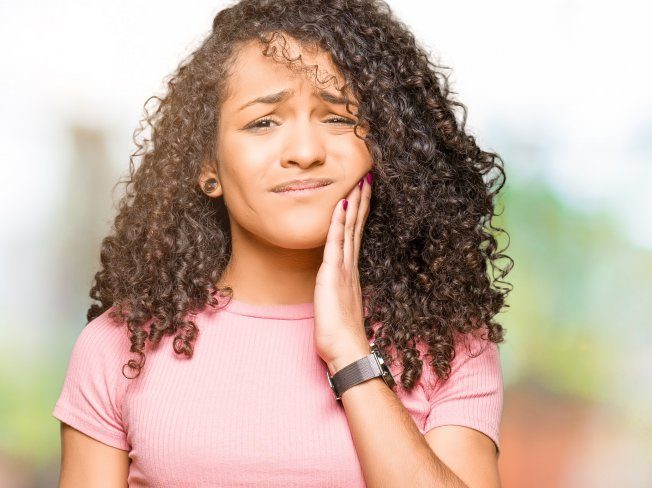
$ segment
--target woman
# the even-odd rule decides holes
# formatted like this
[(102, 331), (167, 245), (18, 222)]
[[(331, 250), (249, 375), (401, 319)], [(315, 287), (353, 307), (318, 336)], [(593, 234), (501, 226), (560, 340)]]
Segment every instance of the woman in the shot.
[[(450, 98), (447, 81), (385, 4), (377, 1), (245, 0), (219, 12), (205, 41), (177, 70), (155, 112), (145, 118), (153, 133), (131, 157), (128, 185), (111, 233), (101, 244), (102, 269), (96, 274), (88, 320), (73, 348), (63, 389), (52, 414), (62, 422), (61, 486), (179, 486), (499, 486), (497, 460), (503, 389), (497, 343), (503, 342), (503, 326), (493, 321), (509, 289), (493, 288), (486, 269), (502, 256), (492, 233), (493, 199), (505, 182), (498, 155), (481, 150), (455, 118), (454, 107), (465, 107)], [(391, 375), (369, 377), (340, 392), (329, 381), (345, 367), (377, 356), (391, 368)], [(496, 283), (510, 271), (501, 269)], [(135, 170), (134, 157), (143, 158)]]

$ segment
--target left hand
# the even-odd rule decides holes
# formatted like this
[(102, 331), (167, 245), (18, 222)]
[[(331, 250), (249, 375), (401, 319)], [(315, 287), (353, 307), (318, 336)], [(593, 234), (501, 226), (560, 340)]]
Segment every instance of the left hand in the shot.
[(346, 211), (343, 207), (343, 200), (339, 200), (333, 212), (324, 250), (324, 257), (316, 278), (314, 297), (314, 337), (317, 353), (327, 364), (332, 375), (348, 364), (371, 353), (370, 345), (365, 333), (363, 308), (358, 266), (358, 259), (364, 225), (369, 213), (371, 194), (371, 186), (364, 174), (362, 190), (357, 182), (346, 197), (348, 203)]

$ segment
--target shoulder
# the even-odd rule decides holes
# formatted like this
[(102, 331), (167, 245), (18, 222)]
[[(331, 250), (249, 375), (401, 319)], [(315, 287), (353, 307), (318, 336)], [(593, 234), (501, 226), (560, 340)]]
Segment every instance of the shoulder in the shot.
[(450, 362), (450, 372), (447, 380), (437, 377), (428, 365), (426, 376), (430, 379), (429, 383), (431, 387), (429, 391), (432, 400), (448, 391), (455, 391), (459, 394), (467, 393), (472, 394), (476, 390), (491, 388), (495, 390), (502, 388), (502, 375), (500, 359), (500, 353), (498, 345), (484, 337), (481, 331), (476, 331), (463, 335), (458, 335), (454, 345), (454, 356)]
[(451, 374), (455, 371), (463, 370), (466, 371), (486, 371), (490, 368), (493, 372), (500, 363), (498, 344), (487, 339), (485, 329), (480, 329), (464, 335), (460, 335), (456, 341), (455, 346), (455, 356), (451, 362)]
[(82, 329), (80, 336), (84, 340), (92, 338), (96, 339), (100, 338), (109, 340), (111, 344), (122, 340), (128, 337), (128, 330), (126, 324), (118, 322), (112, 315), (115, 311), (116, 307), (112, 306), (86, 324)]
[(129, 359), (130, 340), (127, 325), (116, 321), (110, 316), (115, 307), (111, 307), (85, 325), (77, 336), (71, 355), (71, 360), (83, 361), (87, 366), (96, 368), (101, 367), (107, 367), (121, 361), (125, 361)]
[(61, 391), (52, 413), (54, 417), (84, 433), (111, 446), (128, 450), (128, 443), (122, 415), (122, 406), (130, 380), (122, 374), (123, 366), (129, 359), (130, 342), (126, 325), (117, 322), (109, 316), (112, 309), (108, 309), (83, 327), (73, 345)]
[(106, 385), (120, 400), (130, 380), (123, 375), (123, 366), (131, 359), (137, 358), (130, 353), (131, 342), (127, 325), (119, 322), (111, 317), (111, 312), (115, 309), (111, 307), (85, 325), (78, 334), (69, 357), (67, 377), (69, 381), (74, 380), (87, 386), (96, 385)]

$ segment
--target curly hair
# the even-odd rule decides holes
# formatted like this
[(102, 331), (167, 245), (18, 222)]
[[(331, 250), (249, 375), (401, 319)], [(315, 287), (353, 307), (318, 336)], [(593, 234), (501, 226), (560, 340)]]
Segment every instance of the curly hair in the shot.
[[(125, 364), (139, 373), (145, 362), (145, 340), (158, 344), (163, 335), (174, 335), (173, 348), (177, 354), (192, 357), (193, 343), (199, 331), (192, 317), (203, 309), (219, 305), (215, 295), (232, 296), (231, 287), (217, 288), (217, 283), (230, 259), (231, 246), (228, 215), (222, 199), (209, 198), (197, 184), (204, 162), (216, 158), (215, 136), (218, 122), (220, 101), (224, 99), (228, 76), (239, 47), (251, 40), (260, 42), (263, 54), (292, 67), (302, 59), (289, 59), (284, 48), (278, 58), (274, 42), (289, 36), (305, 46), (319, 47), (332, 56), (333, 62), (360, 102), (357, 123), (369, 128), (365, 141), (372, 157), (374, 177), (371, 205), (359, 254), (360, 285), (368, 311), (363, 322), (368, 339), (374, 338), (389, 365), (399, 358), (403, 368), (399, 383), (410, 392), (422, 374), (422, 351), (439, 380), (447, 381), (458, 338), (485, 330), (487, 341), (503, 342), (504, 328), (493, 319), (503, 306), (512, 284), (502, 280), (513, 267), (513, 260), (499, 250), (495, 233), (506, 231), (493, 225), (494, 199), (506, 180), (501, 158), (495, 153), (481, 150), (465, 128), (467, 107), (452, 98), (448, 78), (429, 58), (407, 27), (395, 17), (387, 3), (377, 0), (242, 0), (216, 13), (209, 36), (177, 68), (169, 80), (165, 97), (151, 96), (145, 103), (145, 116), (133, 134), (137, 149), (130, 156), (125, 188), (111, 232), (101, 243), (101, 270), (97, 272), (89, 295), (102, 305), (91, 305), (86, 315), (89, 321), (111, 308), (111, 317), (129, 328), (132, 353), (140, 357)], [(151, 139), (137, 140), (146, 126), (151, 127)], [(153, 114), (148, 112), (147, 103), (154, 98), (159, 102)], [(456, 108), (463, 110), (461, 123), (456, 118)], [(498, 266), (501, 257), (509, 261), (505, 268)], [(142, 158), (138, 169), (134, 158)]]

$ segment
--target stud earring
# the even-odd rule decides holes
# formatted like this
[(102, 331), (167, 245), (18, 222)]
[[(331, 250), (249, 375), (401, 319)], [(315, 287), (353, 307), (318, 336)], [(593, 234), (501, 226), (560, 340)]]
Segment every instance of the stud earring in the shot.
[(209, 178), (204, 184), (204, 189), (207, 193), (211, 193), (216, 189), (217, 185), (217, 180), (214, 178)]

